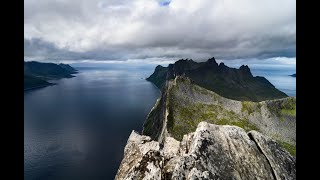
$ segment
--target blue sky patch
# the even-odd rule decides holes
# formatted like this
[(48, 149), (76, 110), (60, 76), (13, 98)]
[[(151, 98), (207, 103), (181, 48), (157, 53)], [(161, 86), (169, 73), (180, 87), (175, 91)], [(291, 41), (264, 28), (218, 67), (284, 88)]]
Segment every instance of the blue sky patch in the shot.
[(168, 6), (171, 2), (171, 0), (160, 0), (159, 3), (160, 6)]

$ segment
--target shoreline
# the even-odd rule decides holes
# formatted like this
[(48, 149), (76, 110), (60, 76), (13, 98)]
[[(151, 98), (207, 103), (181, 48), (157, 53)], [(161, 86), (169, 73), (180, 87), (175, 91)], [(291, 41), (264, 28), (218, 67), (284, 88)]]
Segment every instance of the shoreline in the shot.
[[(57, 85), (57, 83), (46, 82), (49, 84), (47, 84), (41, 85), (29, 88), (24, 89), (24, 92), (37, 89), (42, 88), (49, 86)], [(65, 77), (54, 79), (50, 79), (53, 80), (59, 80), (65, 78), (67, 79), (76, 77), (76, 76), (72, 74), (76, 74), (79, 72), (77, 71), (72, 73), (71, 72), (70, 77)]]
[(52, 86), (58, 84), (56, 83), (49, 83), (51, 84), (42, 85), (29, 88), (24, 89), (24, 92), (37, 89), (42, 88), (49, 86)]

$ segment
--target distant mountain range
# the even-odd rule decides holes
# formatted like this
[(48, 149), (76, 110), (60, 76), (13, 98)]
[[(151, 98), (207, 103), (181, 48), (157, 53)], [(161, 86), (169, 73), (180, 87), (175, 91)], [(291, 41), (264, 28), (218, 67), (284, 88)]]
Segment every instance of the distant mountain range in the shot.
[(173, 64), (169, 64), (168, 68), (159, 65), (156, 67), (154, 72), (147, 80), (155, 84), (158, 88), (162, 89), (164, 87), (166, 80), (174, 79), (177, 76), (185, 76), (190, 78), (194, 83), (199, 85), (207, 89), (215, 92), (224, 97), (236, 100), (259, 101), (288, 97), (286, 94), (275, 88), (266, 78), (259, 76), (253, 76), (248, 66), (242, 65), (239, 69), (227, 67), (224, 63), (217, 64), (214, 57), (204, 62), (196, 62), (192, 60), (184, 59), (178, 60)]
[(67, 64), (42, 63), (33, 61), (29, 62), (24, 61), (24, 90), (28, 90), (36, 88), (43, 87), (50, 85), (53, 85), (53, 83), (49, 83), (48, 80), (58, 79), (65, 78), (70, 78), (75, 76), (71, 75), (77, 73), (77, 70)]

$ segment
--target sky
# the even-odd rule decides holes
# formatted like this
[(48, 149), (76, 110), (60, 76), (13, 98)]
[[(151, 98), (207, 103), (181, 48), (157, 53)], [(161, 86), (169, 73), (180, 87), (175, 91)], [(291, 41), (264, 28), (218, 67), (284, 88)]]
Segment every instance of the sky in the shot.
[(264, 64), (286, 66), (295, 66), (296, 58), (296, 0), (290, 0), (162, 0), (24, 0), (24, 60), (30, 60), (54, 62), (85, 63), (117, 63), (128, 62), (137, 63), (166, 64), (182, 58), (188, 58), (197, 61), (204, 61), (213, 56), (220, 61), (231, 61), (235, 63)]

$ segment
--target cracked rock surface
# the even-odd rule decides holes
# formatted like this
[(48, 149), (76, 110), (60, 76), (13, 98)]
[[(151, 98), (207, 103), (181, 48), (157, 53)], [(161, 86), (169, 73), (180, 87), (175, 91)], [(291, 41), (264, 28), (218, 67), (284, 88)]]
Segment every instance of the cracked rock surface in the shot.
[(236, 126), (210, 124), (206, 122), (199, 123), (195, 132), (184, 135), (183, 140), (180, 142), (171, 137), (167, 136), (161, 144), (156, 141), (152, 141), (150, 137), (138, 134), (133, 131), (129, 138), (124, 152), (124, 156), (115, 179), (198, 179), (296, 179), (295, 160), (289, 153), (274, 141), (267, 137), (256, 131), (251, 131), (247, 133), (241, 128)]

